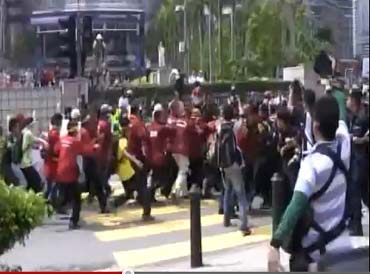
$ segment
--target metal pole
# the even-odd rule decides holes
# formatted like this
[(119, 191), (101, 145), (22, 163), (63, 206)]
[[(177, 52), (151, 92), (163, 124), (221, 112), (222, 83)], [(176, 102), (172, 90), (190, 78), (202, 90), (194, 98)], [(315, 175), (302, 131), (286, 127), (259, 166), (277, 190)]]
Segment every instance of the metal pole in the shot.
[(81, 77), (82, 75), (81, 53), (81, 31), (80, 27), (81, 27), (80, 8), (80, 0), (78, 0), (77, 5), (78, 5), (77, 7), (76, 26), (76, 44), (77, 62), (77, 77)]
[(223, 66), (222, 61), (223, 57), (222, 44), (222, 1), (220, 0), (218, 0), (218, 50), (219, 68), (219, 74), (218, 76), (221, 80), (223, 76)]
[(209, 54), (209, 80), (212, 84), (213, 71), (212, 56), (213, 56), (212, 51), (212, 28), (211, 11), (208, 16), (208, 30)]
[(189, 48), (188, 41), (187, 36), (188, 38), (187, 20), (187, 11), (186, 13), (187, 7), (187, 0), (184, 0), (184, 11), (183, 9), (184, 17), (184, 48), (185, 46), (184, 53), (184, 65), (185, 71), (183, 72), (187, 74), (189, 69)]
[(191, 267), (194, 268), (203, 267), (202, 256), (202, 244), (201, 221), (201, 189), (197, 185), (193, 185), (189, 193), (191, 206), (190, 210), (191, 232), (190, 230), (191, 244)]
[(231, 45), (231, 60), (234, 60), (234, 12), (233, 10), (230, 16), (231, 24), (230, 23), (231, 27), (231, 43), (230, 41)]

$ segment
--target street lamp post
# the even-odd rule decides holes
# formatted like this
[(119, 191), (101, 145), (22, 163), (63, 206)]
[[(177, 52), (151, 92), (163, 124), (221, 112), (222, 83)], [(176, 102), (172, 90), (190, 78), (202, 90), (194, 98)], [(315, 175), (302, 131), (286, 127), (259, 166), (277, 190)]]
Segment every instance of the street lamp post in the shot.
[(186, 11), (187, 5), (187, 0), (184, 0), (184, 1), (183, 5), (177, 5), (175, 8), (175, 12), (180, 13), (178, 12), (183, 12), (183, 42), (182, 40), (180, 47), (179, 45), (180, 51), (183, 51), (183, 70), (186, 74), (187, 73), (190, 62), (190, 58), (189, 54), (187, 36), (188, 38), (187, 21), (187, 15)]
[(234, 33), (234, 14), (233, 7), (226, 6), (228, 7), (222, 7), (222, 14), (230, 16), (230, 37), (231, 35), (230, 44), (230, 56), (231, 60), (234, 60), (234, 46), (235, 42)]
[(78, 0), (77, 3), (77, 7), (76, 26), (76, 44), (77, 62), (77, 76), (80, 77), (82, 76), (82, 72), (81, 55), (81, 25), (80, 6), (80, 0)]
[(208, 17), (208, 42), (209, 66), (209, 81), (212, 82), (213, 73), (212, 54), (212, 18), (209, 6), (205, 5), (204, 8), (204, 15)]

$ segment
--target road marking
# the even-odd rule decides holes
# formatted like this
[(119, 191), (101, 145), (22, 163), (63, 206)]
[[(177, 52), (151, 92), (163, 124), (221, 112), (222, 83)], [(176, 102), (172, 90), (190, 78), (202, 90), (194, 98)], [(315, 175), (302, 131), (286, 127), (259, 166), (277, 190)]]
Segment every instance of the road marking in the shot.
[[(167, 233), (175, 232), (190, 229), (190, 219), (188, 218), (186, 219), (178, 220), (159, 223), (150, 224), (141, 226), (135, 226), (127, 228), (118, 229), (107, 231), (100, 232), (96, 232), (95, 235), (100, 241), (107, 242), (122, 240), (133, 238), (139, 238), (145, 236), (145, 237)], [(202, 216), (202, 227), (209, 226), (218, 224), (222, 224), (223, 217), (217, 214), (212, 215)]]
[[(123, 208), (120, 212), (113, 214), (104, 215), (96, 214), (89, 214), (84, 216), (83, 219), (89, 224), (98, 223), (104, 226), (109, 227), (113, 227), (122, 224), (122, 222), (129, 223), (140, 219), (142, 212), (142, 208)], [(190, 212), (189, 205), (188, 203), (177, 206), (152, 207), (152, 215), (156, 218), (164, 215), (168, 215), (178, 213)], [(202, 209), (206, 209), (217, 205), (217, 201), (202, 201)]]
[[(181, 258), (190, 256), (190, 244), (189, 240), (184, 242), (181, 242), (153, 247), (134, 250), (114, 252), (113, 255), (120, 268), (130, 268), (148, 265), (152, 264)], [(202, 243), (203, 249), (203, 253), (209, 253), (242, 246), (266, 241), (270, 239), (271, 226), (258, 228), (253, 231), (253, 235), (246, 237), (241, 236), (240, 232), (233, 232), (214, 236), (204, 237)]]

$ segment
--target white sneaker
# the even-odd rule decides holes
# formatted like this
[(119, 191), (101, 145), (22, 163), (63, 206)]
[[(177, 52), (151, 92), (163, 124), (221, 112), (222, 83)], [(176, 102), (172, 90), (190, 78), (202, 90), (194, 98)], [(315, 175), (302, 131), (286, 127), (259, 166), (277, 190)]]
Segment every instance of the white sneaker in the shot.
[(264, 199), (262, 197), (258, 196), (254, 197), (254, 198), (252, 202), (252, 209), (257, 210), (257, 209), (261, 209), (264, 202)]

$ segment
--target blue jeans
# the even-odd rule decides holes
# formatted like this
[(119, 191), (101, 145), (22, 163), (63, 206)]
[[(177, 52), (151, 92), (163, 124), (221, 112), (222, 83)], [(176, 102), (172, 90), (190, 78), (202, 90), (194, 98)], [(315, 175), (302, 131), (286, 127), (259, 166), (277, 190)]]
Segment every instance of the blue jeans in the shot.
[(224, 220), (225, 224), (230, 224), (231, 215), (233, 212), (234, 200), (233, 198), (235, 193), (237, 197), (239, 206), (239, 216), (241, 223), (240, 230), (246, 230), (248, 227), (248, 219), (247, 215), (248, 209), (248, 205), (243, 176), (241, 167), (235, 166), (225, 169), (224, 169), (224, 186), (225, 190), (224, 195)]

